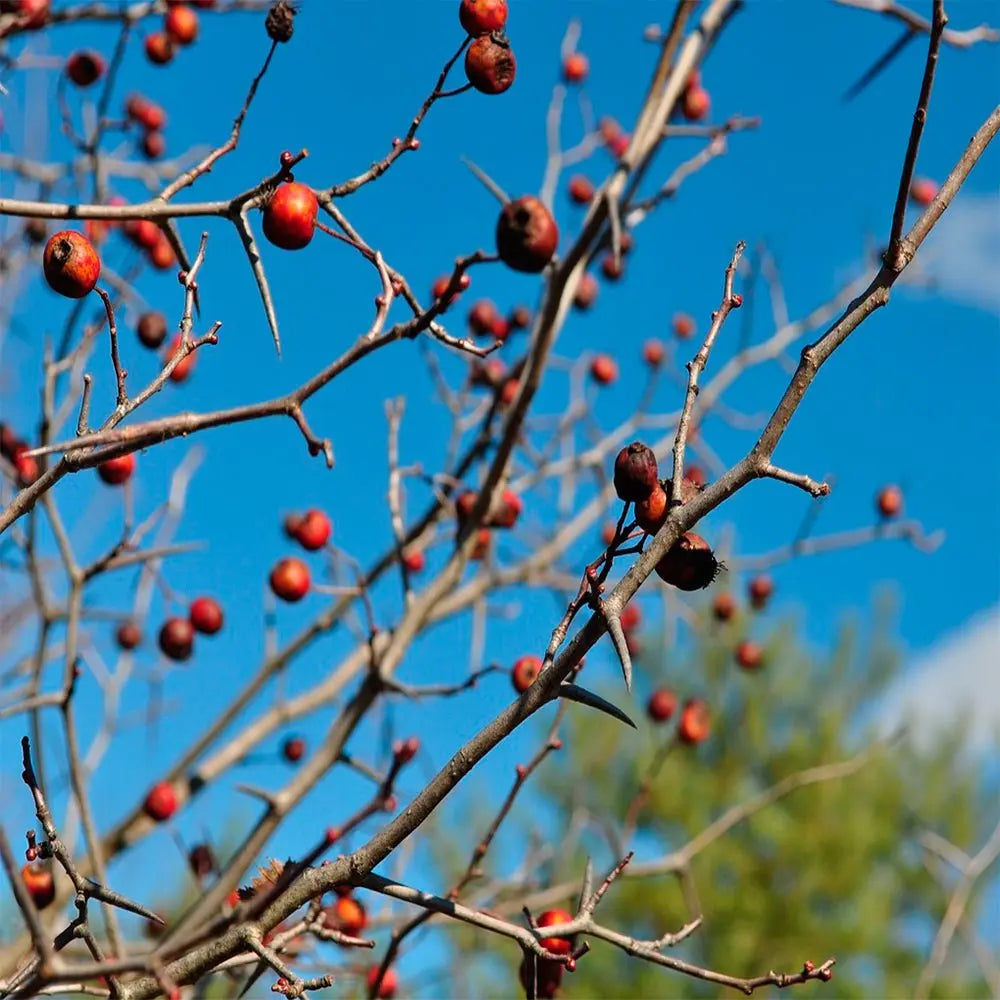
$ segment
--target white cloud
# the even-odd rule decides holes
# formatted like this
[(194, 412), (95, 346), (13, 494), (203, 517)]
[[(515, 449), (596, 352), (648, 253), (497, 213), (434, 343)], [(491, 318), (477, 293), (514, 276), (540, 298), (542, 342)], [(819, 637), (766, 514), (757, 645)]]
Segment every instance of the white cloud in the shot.
[(971, 747), (978, 750), (988, 750), (1000, 729), (1000, 604), (973, 617), (957, 630), (947, 635), (910, 665), (903, 676), (888, 692), (884, 701), (883, 722), (887, 732), (906, 722), (913, 737), (930, 736), (941, 730), (961, 726)]
[(975, 305), (1000, 315), (1000, 196), (960, 193), (935, 226), (918, 258), (923, 273), (930, 279), (932, 290), (954, 300)]

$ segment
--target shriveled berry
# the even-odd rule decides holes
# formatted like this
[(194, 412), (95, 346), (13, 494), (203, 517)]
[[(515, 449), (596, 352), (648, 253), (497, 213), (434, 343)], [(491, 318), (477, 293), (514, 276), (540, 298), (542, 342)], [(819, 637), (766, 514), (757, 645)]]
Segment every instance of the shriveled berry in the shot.
[(763, 573), (752, 578), (748, 585), (748, 596), (752, 607), (756, 610), (760, 610), (765, 607), (774, 591), (774, 584), (771, 577)]
[(82, 88), (89, 87), (103, 75), (105, 68), (105, 63), (102, 57), (96, 52), (89, 50), (81, 50), (71, 55), (67, 61), (65, 68), (66, 75), (73, 83)]
[(705, 701), (697, 698), (687, 700), (681, 711), (678, 723), (677, 736), (679, 741), (686, 745), (696, 745), (707, 739), (710, 733), (711, 720), (709, 707)]
[(582, 274), (573, 299), (573, 306), (577, 309), (583, 311), (588, 310), (593, 304), (598, 296), (599, 286), (595, 277), (589, 271)]
[(719, 565), (709, 544), (700, 536), (692, 532), (687, 532), (681, 536), (660, 560), (655, 567), (657, 573), (665, 582), (685, 591), (692, 591), (708, 587), (715, 579), (719, 570)]
[(666, 490), (658, 483), (648, 496), (635, 504), (635, 513), (636, 521), (643, 530), (650, 534), (656, 534), (665, 522), (668, 514), (669, 502)]
[(195, 635), (194, 627), (187, 618), (171, 617), (165, 621), (160, 630), (158, 637), (159, 647), (165, 656), (175, 661), (186, 661), (192, 655)]
[(158, 311), (146, 311), (140, 315), (136, 328), (138, 339), (145, 347), (152, 349), (158, 348), (164, 341), (167, 331), (167, 321), (165, 315)]
[(25, 223), (24, 230), (25, 237), (29, 243), (36, 245), (46, 241), (48, 230), (45, 220), (40, 218), (31, 218)]
[(461, 0), (459, 11), (460, 23), (469, 35), (476, 37), (504, 30), (507, 21), (508, 13), (506, 0)]
[(97, 466), (98, 475), (103, 482), (110, 485), (120, 485), (129, 480), (135, 471), (136, 459), (133, 453), (123, 455), (109, 459)]
[(503, 93), (513, 84), (516, 73), (516, 62), (508, 40), (501, 32), (481, 35), (467, 48), (465, 59), (465, 70), (467, 78), (474, 88), (483, 93), (493, 95)]
[(271, 589), (276, 596), (289, 603), (295, 603), (304, 598), (311, 586), (311, 576), (308, 568), (303, 561), (294, 557), (288, 557), (280, 560), (272, 569), (269, 579)]
[(222, 629), (224, 621), (223, 611), (219, 603), (213, 597), (201, 596), (192, 601), (189, 610), (189, 619), (193, 627), (197, 632), (208, 635), (216, 634)]
[(678, 700), (675, 692), (667, 688), (658, 688), (651, 695), (647, 704), (647, 714), (654, 723), (665, 723), (672, 718), (677, 708)]
[(293, 21), (297, 9), (286, 0), (277, 0), (269, 10), (265, 20), (265, 28), (268, 35), (272, 40), (281, 43), (287, 43), (292, 38), (294, 27)]
[(47, 242), (43, 255), (43, 268), (46, 279), (51, 288), (60, 294), (72, 298), (82, 298), (95, 288), (101, 271), (100, 259), (94, 247), (83, 234), (70, 230), (64, 230), (54, 234)]
[(618, 373), (618, 367), (616, 362), (609, 355), (601, 354), (594, 358), (590, 366), (590, 374), (593, 380), (600, 385), (607, 385), (612, 383), (617, 379)]
[(509, 202), (503, 207), (498, 220), (496, 231), (496, 240), (498, 255), (512, 269), (527, 273), (537, 273), (543, 270), (551, 260), (556, 251), (559, 235), (558, 228), (552, 214), (538, 198), (528, 195)]
[(901, 514), (903, 507), (903, 497), (901, 489), (897, 486), (891, 485), (882, 488), (876, 496), (876, 507), (879, 515), (886, 520), (897, 517)]
[(763, 664), (763, 650), (759, 644), (750, 640), (744, 640), (737, 645), (735, 652), (735, 658), (737, 663), (742, 669), (751, 671), (759, 669)]
[(538, 656), (528, 654), (517, 659), (513, 666), (511, 675), (514, 688), (521, 695), (531, 687), (541, 671), (542, 661)]
[(657, 461), (652, 449), (642, 442), (634, 441), (618, 453), (614, 465), (614, 484), (617, 494), (621, 500), (635, 502), (645, 499), (659, 486)]
[(308, 186), (297, 182), (286, 182), (278, 187), (267, 203), (263, 215), (263, 230), (267, 239), (276, 246), (289, 250), (303, 249), (313, 238), (318, 210), (318, 202), (316, 196)]
[(168, 819), (175, 813), (178, 806), (178, 801), (176, 792), (172, 785), (166, 782), (159, 782), (151, 788), (144, 802), (143, 809), (147, 816), (158, 822), (162, 822)]
[(118, 646), (124, 650), (132, 650), (138, 647), (142, 641), (142, 632), (138, 624), (133, 621), (127, 621), (119, 624), (115, 632), (115, 639)]

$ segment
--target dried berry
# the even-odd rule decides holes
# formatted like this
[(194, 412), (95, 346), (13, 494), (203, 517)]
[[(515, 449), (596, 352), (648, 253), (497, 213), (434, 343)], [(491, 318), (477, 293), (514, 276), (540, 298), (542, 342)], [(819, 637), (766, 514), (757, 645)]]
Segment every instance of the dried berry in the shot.
[(498, 255), (512, 269), (527, 273), (537, 273), (543, 270), (551, 260), (557, 248), (559, 235), (558, 228), (552, 214), (538, 198), (528, 195), (509, 202), (501, 210), (496, 229), (496, 242)]
[(268, 35), (274, 42), (287, 43), (292, 37), (294, 28), (293, 21), (296, 10), (287, 0), (279, 0), (269, 10), (265, 20), (265, 28)]
[(656, 572), (665, 582), (685, 591), (692, 591), (708, 587), (715, 579), (719, 570), (719, 565), (709, 544), (700, 536), (692, 532), (687, 532), (678, 539), (656, 565)]
[(502, 33), (493, 33), (478, 37), (467, 49), (465, 59), (465, 70), (467, 78), (474, 88), (485, 94), (494, 95), (505, 92), (514, 82), (516, 71), (516, 62), (508, 40)]
[(652, 450), (642, 442), (635, 441), (620, 451), (616, 458), (614, 466), (614, 485), (620, 500), (636, 502), (646, 499), (659, 485), (657, 460)]

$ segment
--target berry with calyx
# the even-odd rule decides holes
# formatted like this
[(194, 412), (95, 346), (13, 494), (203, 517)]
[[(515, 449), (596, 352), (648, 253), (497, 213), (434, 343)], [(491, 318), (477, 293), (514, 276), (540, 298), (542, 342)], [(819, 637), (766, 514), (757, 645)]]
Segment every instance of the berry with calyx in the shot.
[(269, 577), (269, 581), (272, 592), (282, 600), (291, 603), (299, 602), (309, 591), (311, 584), (311, 577), (307, 565), (300, 559), (293, 557), (287, 557), (280, 560), (273, 568)]
[(155, 65), (165, 65), (172, 60), (174, 53), (173, 43), (168, 35), (164, 32), (154, 32), (147, 36), (144, 43), (144, 49), (148, 60)]
[(480, 35), (468, 48), (465, 57), (465, 71), (468, 80), (476, 90), (491, 95), (503, 93), (513, 84), (516, 73), (516, 62), (508, 40), (501, 32)]
[(690, 338), (693, 334), (695, 330), (695, 324), (693, 318), (689, 315), (685, 313), (676, 313), (673, 318), (672, 322), (673, 332), (678, 339), (685, 340)]
[(564, 80), (569, 83), (579, 83), (585, 79), (589, 71), (589, 62), (586, 56), (578, 52), (574, 52), (567, 56), (563, 63), (562, 71)]
[(308, 186), (297, 182), (287, 182), (280, 185), (267, 202), (263, 215), (263, 230), (266, 237), (271, 243), (283, 249), (295, 250), (304, 248), (313, 238), (318, 210), (318, 202), (316, 196)]
[(558, 228), (552, 215), (543, 203), (536, 197), (528, 195), (509, 202), (502, 209), (496, 226), (496, 244), (499, 257), (512, 269), (527, 273), (539, 273), (548, 265), (556, 251), (559, 235)]
[(588, 271), (582, 274), (573, 299), (573, 305), (576, 309), (584, 311), (590, 308), (598, 296), (599, 286), (595, 277)]
[(686, 701), (681, 711), (678, 723), (677, 736), (679, 741), (686, 745), (696, 745), (707, 739), (710, 733), (710, 712), (707, 703), (698, 697)]
[(529, 654), (516, 659), (511, 674), (513, 686), (518, 693), (522, 694), (531, 687), (541, 671), (542, 660), (534, 655)]
[(167, 320), (162, 312), (150, 310), (141, 314), (137, 323), (136, 330), (138, 338), (145, 347), (152, 349), (158, 348), (163, 342), (167, 333)]
[(584, 175), (578, 174), (571, 177), (568, 183), (568, 193), (571, 199), (574, 203), (582, 205), (590, 203), (594, 196), (595, 190), (593, 183)]
[(617, 496), (624, 501), (639, 501), (648, 497), (659, 486), (657, 460), (651, 448), (639, 441), (634, 441), (619, 452), (615, 460), (613, 480)]
[(939, 188), (936, 182), (927, 178), (918, 178), (913, 180), (909, 193), (909, 197), (912, 202), (922, 207), (929, 206), (938, 193)]
[(54, 878), (50, 867), (44, 865), (28, 863), (21, 870), (21, 879), (36, 908), (40, 910), (44, 909), (52, 903), (55, 897), (55, 887)]
[(670, 720), (676, 711), (678, 702), (676, 694), (668, 688), (658, 688), (652, 693), (647, 704), (647, 714), (654, 723), (664, 723)]
[(292, 37), (294, 28), (293, 21), (296, 12), (296, 8), (286, 0), (278, 0), (269, 10), (265, 20), (265, 28), (269, 38), (280, 43), (287, 43)]
[(613, 383), (616, 379), (618, 375), (618, 368), (616, 363), (609, 355), (601, 354), (594, 358), (590, 366), (590, 375), (595, 382), (600, 385), (607, 385)]
[(47, 282), (54, 291), (69, 298), (83, 298), (95, 287), (101, 272), (101, 262), (95, 248), (83, 234), (70, 230), (63, 230), (50, 237), (43, 253), (43, 269)]
[(222, 608), (214, 598), (202, 596), (192, 601), (189, 610), (189, 619), (193, 627), (197, 632), (208, 635), (213, 635), (219, 632), (223, 627), (224, 619)]
[(181, 46), (191, 44), (197, 38), (199, 26), (198, 16), (192, 8), (182, 3), (170, 5), (164, 19), (164, 30), (173, 43)]
[(663, 362), (665, 355), (665, 349), (663, 344), (659, 339), (651, 338), (644, 343), (642, 353), (643, 359), (650, 367), (655, 368), (659, 367)]
[(735, 652), (735, 658), (738, 665), (745, 670), (758, 670), (763, 664), (763, 651), (759, 644), (750, 640), (744, 640), (737, 645)]
[(296, 521), (293, 536), (307, 551), (317, 551), (327, 544), (332, 534), (332, 525), (328, 516), (319, 509), (312, 508), (307, 510), (303, 516)]
[(65, 70), (67, 76), (73, 83), (82, 88), (89, 87), (101, 77), (105, 70), (105, 64), (103, 58), (96, 52), (89, 50), (81, 50), (71, 55), (66, 63)]
[(138, 624), (132, 620), (120, 623), (115, 632), (115, 639), (118, 646), (124, 650), (132, 650), (138, 647), (142, 641), (142, 632)]
[(647, 497), (635, 503), (635, 513), (636, 521), (643, 530), (650, 534), (656, 534), (665, 522), (668, 514), (669, 503), (667, 491), (658, 483)]
[(722, 622), (727, 622), (734, 616), (736, 609), (736, 601), (730, 592), (723, 592), (716, 595), (712, 604), (712, 612), (716, 620)]
[[(537, 920), (537, 927), (542, 928), (570, 923), (574, 918), (566, 910), (554, 909), (543, 912)], [(554, 954), (568, 954), (572, 951), (573, 943), (571, 938), (553, 937), (540, 940), (541, 946)]]
[(756, 610), (760, 610), (765, 607), (774, 591), (774, 584), (771, 577), (763, 573), (752, 578), (748, 585), (748, 595), (751, 606)]
[(286, 738), (282, 745), (281, 752), (284, 759), (290, 763), (296, 763), (301, 760), (305, 753), (306, 749), (305, 740), (300, 737), (294, 736)]
[(507, 21), (508, 13), (506, 0), (461, 0), (459, 11), (459, 17), (461, 25), (470, 36), (477, 37), (504, 30)]
[(171, 617), (165, 621), (160, 630), (158, 637), (158, 645), (165, 656), (172, 660), (180, 662), (189, 659), (192, 654), (195, 635), (194, 626), (187, 618)]
[(178, 806), (178, 801), (176, 792), (172, 785), (167, 782), (159, 782), (151, 788), (144, 801), (143, 809), (147, 816), (157, 822), (162, 822), (168, 819), (175, 813)]
[(135, 471), (136, 459), (133, 453), (123, 455), (109, 459), (97, 466), (98, 475), (103, 482), (109, 485), (120, 485), (129, 480)]
[(398, 985), (398, 975), (392, 967), (386, 969), (379, 984), (379, 966), (372, 966), (367, 973), (366, 981), (369, 993), (378, 986), (375, 996), (381, 1000), (391, 1000), (395, 997), (395, 993)]
[(899, 516), (903, 507), (903, 497), (901, 489), (893, 484), (881, 489), (876, 497), (876, 505), (878, 513), (883, 519), (891, 519)]
[(709, 544), (700, 536), (692, 532), (686, 532), (674, 544), (660, 560), (655, 567), (657, 573), (665, 582), (685, 591), (692, 591), (708, 587), (718, 575), (719, 565)]

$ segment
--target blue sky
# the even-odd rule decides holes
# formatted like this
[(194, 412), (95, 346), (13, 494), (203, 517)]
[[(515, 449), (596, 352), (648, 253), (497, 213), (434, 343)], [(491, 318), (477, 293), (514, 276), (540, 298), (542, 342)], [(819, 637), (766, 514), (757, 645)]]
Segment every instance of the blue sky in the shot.
[[(900, 641), (917, 658), (997, 604), (1000, 521), (996, 459), (1000, 225), (1000, 151), (989, 149), (923, 253), (937, 288), (896, 287), (889, 307), (870, 319), (824, 369), (776, 454), (779, 465), (837, 479), (818, 531), (870, 524), (874, 491), (886, 481), (902, 484), (908, 512), (947, 538), (933, 555), (889, 542), (792, 563), (777, 569), (778, 609), (795, 610), (812, 642), (827, 642), (848, 609), (865, 609), (886, 586), (898, 596)], [(859, 99), (844, 105), (840, 94), (898, 35), (888, 20), (827, 5), (756, 0), (735, 17), (703, 69), (717, 119), (736, 113), (762, 116), (761, 129), (732, 136), (728, 153), (687, 182), (679, 195), (639, 229), (626, 280), (603, 291), (593, 313), (570, 318), (556, 349), (561, 358), (602, 350), (616, 354), (623, 377), (596, 401), (597, 419), (610, 428), (632, 411), (641, 377), (640, 347), (646, 336), (667, 336), (671, 314), (688, 310), (704, 325), (720, 294), (722, 271), (736, 241), (766, 242), (779, 264), (792, 318), (818, 306), (861, 269), (866, 248), (885, 239), (924, 56), (924, 42), (914, 43)], [(263, 589), (271, 563), (290, 548), (278, 529), (283, 512), (316, 504), (331, 512), (336, 540), (364, 562), (381, 552), (387, 539), (384, 398), (407, 396), (401, 459), (435, 469), (446, 445), (447, 423), (414, 344), (385, 350), (339, 379), (306, 407), (312, 427), (333, 439), (338, 464), (331, 473), (308, 454), (291, 422), (275, 420), (207, 433), (180, 538), (206, 540), (207, 551), (171, 563), (168, 580), (179, 592), (224, 594), (229, 627), (167, 681), (166, 697), (184, 708), (163, 721), (155, 748), (134, 729), (98, 775), (94, 795), (108, 821), (117, 817), (214, 708), (260, 661)], [(513, 194), (538, 190), (544, 166), (544, 117), (567, 19), (580, 15), (595, 111), (632, 121), (656, 50), (640, 38), (643, 25), (666, 16), (659, 3), (514, 3), (508, 28), (518, 60), (518, 81), (502, 98), (469, 93), (435, 107), (421, 132), (422, 148), (343, 206), (351, 221), (422, 294), (457, 255), (491, 244), (496, 204), (458, 160), (467, 155)], [(412, 4), (305, 0), (293, 43), (279, 51), (248, 118), (239, 150), (179, 201), (228, 196), (275, 170), (281, 150), (310, 149), (296, 177), (320, 187), (362, 171), (406, 125), (461, 37), (452, 2)], [(144, 411), (148, 416), (251, 402), (290, 389), (346, 347), (371, 320), (372, 274), (348, 249), (320, 238), (300, 254), (264, 248), (285, 346), (279, 362), (238, 240), (227, 225), (213, 220), (202, 284), (203, 321), (223, 320), (220, 346), (204, 351), (190, 384), (161, 393)], [(137, 45), (125, 62), (121, 95), (138, 88), (168, 108), (170, 153), (223, 139), (267, 48), (259, 17), (205, 18), (200, 42), (164, 69), (148, 67)], [(994, 104), (997, 49), (943, 50), (917, 171), (942, 179)], [(0, 416), (22, 427), (35, 419), (34, 380), (44, 336), (57, 336), (69, 308), (34, 280), (24, 288), (15, 323), (1, 344)], [(810, 500), (786, 485), (755, 483), (704, 524), (710, 538), (732, 525), (742, 553), (762, 552), (788, 541)], [(49, 160), (66, 156), (52, 120), (47, 150), (37, 135), (53, 76), (37, 70), (3, 78), (8, 88), (0, 153), (20, 148), (30, 119), (35, 152)], [(119, 515), (92, 474), (59, 484), (57, 495), (84, 550), (97, 552), (117, 530)], [(504, 663), (543, 646), (559, 612), (555, 601), (517, 593), (520, 615), (491, 627), (486, 658)], [(433, 708), (442, 723), (426, 754), (436, 765), (508, 700), (507, 682), (494, 678), (486, 696)], [(462, 676), (469, 626), (459, 622), (417, 643), (402, 672), (407, 680)], [(359, 789), (339, 778), (313, 793), (309, 815), (284, 827), (273, 853), (294, 853), (313, 839), (317, 809), (324, 825), (346, 814)], [(140, 457), (137, 508), (146, 513), (163, 498), (169, 475), (193, 442), (176, 441)], [(788, 376), (772, 365), (741, 380), (725, 400), (748, 413), (770, 410)], [(474, 272), (474, 290), (505, 307), (537, 296), (535, 279), (493, 267)], [(84, 44), (110, 51), (109, 28), (66, 28), (30, 42), (35, 52), (63, 55)], [(196, 804), (178, 823), (187, 837), (218, 821), (234, 799), (228, 786)], [(288, 683), (302, 689), (348, 647), (334, 636), (303, 658)], [(480, 790), (501, 779), (534, 742), (524, 733), (472, 778)], [(137, 287), (151, 305), (177, 316), (181, 292), (171, 276), (146, 275)], [(725, 462), (740, 458), (754, 437), (710, 421), (705, 434)], [(667, 144), (650, 176), (660, 180), (700, 147), (692, 140)], [(995, 4), (952, 3), (952, 25), (967, 28), (995, 16)], [(287, 637), (322, 605), (316, 597), (279, 613), (279, 632)], [(26, 804), (9, 766), (0, 777), (0, 801), (20, 817)], [(558, 412), (565, 395), (561, 376), (551, 377), (540, 394), (539, 412)], [(130, 343), (126, 363), (137, 379), (152, 376), (155, 361)], [(161, 833), (122, 864), (127, 879), (165, 843)], [(565, 246), (583, 215), (556, 198)], [(726, 328), (708, 373), (733, 350), (738, 328)], [(98, 356), (96, 399), (110, 400), (110, 372)], [(771, 332), (764, 295), (757, 295), (755, 337)], [(582, 170), (598, 182), (612, 162), (600, 151)], [(983, 703), (997, 707), (1000, 696), (984, 662)], [(674, 410), (680, 394), (668, 383), (659, 389), (657, 407)], [(106, 603), (124, 602), (123, 580), (101, 592)], [(129, 709), (141, 709), (148, 693), (142, 683), (126, 698)], [(546, 514), (528, 507), (526, 523), (544, 532)], [(275, 764), (254, 778), (277, 785), (284, 773)], [(2, 195), (25, 193), (10, 176), (0, 176)], [(197, 244), (200, 222), (181, 225), (189, 247)], [(121, 269), (128, 254), (115, 242), (108, 264)], [(21, 735), (16, 725), (2, 723), (5, 747)], [(401, 728), (424, 715), (400, 707)], [(564, 133), (574, 142), (579, 121), (570, 113)], [(326, 716), (299, 728), (321, 734)], [(452, 375), (462, 363), (441, 359)]]

